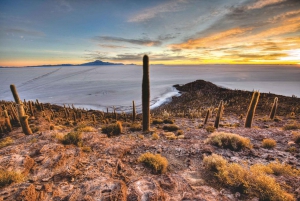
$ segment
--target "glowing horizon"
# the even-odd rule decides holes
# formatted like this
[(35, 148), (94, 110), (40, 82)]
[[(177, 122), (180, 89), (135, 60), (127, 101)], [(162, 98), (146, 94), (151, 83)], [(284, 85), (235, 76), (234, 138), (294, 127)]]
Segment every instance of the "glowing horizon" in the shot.
[(99, 60), (108, 62), (140, 65), (144, 54), (149, 55), (151, 64), (180, 65), (215, 64), (291, 64), (300, 65), (300, 1), (294, 0), (231, 0), (227, 1), (219, 0), (214, 1), (174, 0), (143, 2), (135, 0), (125, 0), (122, 4), (114, 0), (105, 2), (58, 0), (35, 1), (27, 2), (19, 0), (10, 1), (6, 0), (0, 2), (0, 66), (9, 67), (68, 64), (79, 64)]

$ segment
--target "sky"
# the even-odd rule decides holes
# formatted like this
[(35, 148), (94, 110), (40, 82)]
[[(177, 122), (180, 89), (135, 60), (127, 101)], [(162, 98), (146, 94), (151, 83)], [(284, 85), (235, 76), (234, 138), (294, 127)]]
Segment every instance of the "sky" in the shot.
[(0, 66), (22, 66), (52, 64), (78, 64), (98, 60), (128, 64), (141, 64), (143, 55), (148, 54), (151, 64), (182, 65), (201, 64), (300, 64), (300, 0), (153, 0), (149, 1), (131, 0), (0, 0)]

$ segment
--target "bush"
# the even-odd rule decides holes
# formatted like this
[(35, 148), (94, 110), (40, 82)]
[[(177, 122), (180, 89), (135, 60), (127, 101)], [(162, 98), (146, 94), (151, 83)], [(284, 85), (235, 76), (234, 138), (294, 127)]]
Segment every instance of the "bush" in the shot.
[(161, 119), (153, 119), (152, 122), (154, 124), (162, 124), (164, 121)]
[(177, 135), (184, 135), (184, 134), (183, 130), (178, 130), (177, 133)]
[(103, 127), (102, 130), (102, 132), (108, 135), (108, 136), (119, 135), (122, 133), (123, 129), (121, 122), (117, 121), (115, 124), (111, 124)]
[(238, 151), (244, 148), (252, 148), (252, 145), (249, 139), (247, 138), (245, 138), (236, 134), (220, 132), (215, 133), (211, 134), (210, 134), (207, 139), (206, 142), (219, 147), (226, 148), (236, 151)]
[(3, 187), (9, 185), (14, 182), (20, 182), (24, 180), (24, 176), (22, 174), (12, 171), (0, 170), (0, 187)]
[(50, 125), (50, 130), (54, 130), (55, 126), (54, 128), (54, 125)]
[(62, 140), (62, 143), (66, 145), (71, 144), (73, 144), (77, 146), (81, 146), (82, 144), (82, 133), (78, 131), (74, 131), (76, 132), (71, 132), (64, 136)]
[(142, 128), (141, 124), (136, 123), (132, 123), (134, 124), (131, 124), (129, 130), (133, 132), (136, 131), (141, 131), (142, 129)]
[(170, 119), (165, 119), (164, 118), (163, 123), (168, 124), (174, 124), (174, 121)]
[(207, 132), (211, 133), (215, 131), (216, 128), (213, 126), (208, 126), (205, 128)]
[(280, 185), (276, 182), (275, 178), (268, 176), (262, 169), (263, 165), (257, 166), (256, 167), (252, 166), (250, 168), (242, 166), (236, 163), (228, 163), (225, 159), (220, 156), (213, 154), (212, 156), (204, 157), (204, 166), (208, 171), (212, 171), (216, 179), (222, 184), (226, 186), (232, 187), (241, 192), (246, 193), (252, 196), (256, 196), (260, 198), (260, 200), (295, 200), (293, 196), (282, 189)]
[(163, 126), (163, 130), (172, 131), (176, 131), (180, 128), (178, 126), (174, 124), (169, 124), (171, 125), (167, 125)]
[(75, 128), (75, 131), (86, 132), (94, 132), (97, 130), (95, 128), (91, 126), (87, 126), (83, 124), (82, 124)]
[(158, 140), (160, 138), (158, 134), (157, 133), (153, 133), (152, 136), (152, 140)]
[(276, 145), (276, 141), (272, 139), (264, 139), (262, 142), (262, 147), (264, 148), (271, 149), (275, 147)]
[(298, 176), (300, 175), (300, 170), (294, 169), (290, 165), (286, 164), (278, 163), (280, 162), (277, 161), (270, 163), (266, 166), (268, 167), (272, 170), (274, 175), (280, 176), (281, 175)]
[(294, 132), (296, 131), (292, 132), (293, 136), (293, 141), (298, 144), (300, 144), (300, 132)]
[(295, 123), (291, 124), (286, 124), (283, 128), (283, 130), (293, 130), (300, 129), (300, 124), (298, 123)]
[(154, 154), (156, 155), (147, 152), (147, 153), (142, 154), (138, 159), (138, 162), (145, 163), (145, 164), (153, 169), (155, 173), (165, 173), (167, 170), (168, 162), (166, 158), (161, 156), (160, 154)]
[(7, 146), (11, 145), (13, 142), (13, 140), (9, 137), (7, 137), (3, 139), (0, 141), (0, 149)]
[(88, 152), (86, 153), (92, 152), (92, 151), (91, 147), (87, 146), (85, 146), (80, 149), (84, 152)]

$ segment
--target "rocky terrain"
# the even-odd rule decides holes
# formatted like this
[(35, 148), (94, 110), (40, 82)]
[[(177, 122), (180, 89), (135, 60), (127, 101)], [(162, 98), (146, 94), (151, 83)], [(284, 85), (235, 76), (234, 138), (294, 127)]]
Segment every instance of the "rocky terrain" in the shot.
[[(95, 111), (86, 111), (76, 108), (44, 104), (44, 110), (36, 106), (34, 114), (29, 120), (33, 135), (25, 135), (20, 127), (14, 124), (11, 132), (4, 131), (1, 135), (0, 162), (0, 170), (19, 173), (23, 176), (20, 181), (6, 183), (0, 179), (0, 200), (107, 200), (230, 200), (263, 200), (259, 195), (251, 194), (237, 188), (233, 188), (218, 181), (204, 166), (203, 159), (213, 154), (218, 154), (231, 163), (249, 166), (256, 164), (268, 164), (275, 161), (288, 165), (296, 171), (300, 169), (300, 144), (294, 140), (295, 133), (300, 133), (300, 99), (295, 97), (287, 97), (266, 93), (261, 93), (252, 128), (244, 128), (245, 116), (252, 96), (252, 92), (225, 89), (204, 81), (199, 80), (182, 86), (174, 85), (183, 95), (174, 98), (171, 102), (151, 111), (152, 119), (167, 119), (179, 127), (180, 131), (167, 131), (164, 127), (168, 122), (158, 124), (153, 121), (151, 125), (152, 132), (144, 133), (139, 130), (141, 114), (137, 115), (135, 130), (131, 124), (132, 114), (118, 114)], [(252, 148), (245, 148), (238, 151), (212, 145), (206, 141), (211, 134), (217, 132), (233, 133), (249, 139), (252, 144)], [(300, 174), (296, 175), (270, 175), (286, 192), (292, 195), (294, 200), (300, 200)], [(169, 161), (166, 173), (158, 173), (144, 164), (139, 162), (138, 158), (145, 152), (162, 155)], [(117, 121), (122, 122), (123, 128), (121, 135), (109, 136), (102, 132), (102, 128)], [(74, 130), (81, 133), (81, 144), (65, 144), (61, 141), (66, 135)], [(224, 112), (218, 129), (213, 128), (218, 105), (222, 99), (225, 103)], [(274, 121), (268, 118), (275, 97), (278, 97), (278, 108)], [(276, 145), (272, 148), (265, 148), (261, 142), (265, 139), (272, 139), (276, 141)], [(212, 112), (207, 124), (203, 125), (206, 112), (210, 108)], [(7, 106), (12, 103), (2, 101), (0, 103)], [(3, 126), (5, 121), (1, 117), (0, 122)], [(9, 136), (10, 142), (5, 143)], [(154, 133), (159, 136), (154, 139)], [(67, 109), (69, 114), (64, 114)]]

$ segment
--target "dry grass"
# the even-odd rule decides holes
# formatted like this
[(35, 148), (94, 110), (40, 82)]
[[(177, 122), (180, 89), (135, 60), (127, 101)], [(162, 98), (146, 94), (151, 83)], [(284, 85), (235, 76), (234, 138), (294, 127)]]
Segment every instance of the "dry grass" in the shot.
[(171, 125), (167, 125), (163, 126), (163, 130), (172, 131), (176, 131), (180, 128), (178, 126), (174, 124), (169, 124)]
[(264, 167), (260, 165), (255, 167), (251, 166), (250, 168), (242, 166), (236, 163), (228, 163), (225, 159), (220, 156), (214, 154), (204, 158), (203, 162), (206, 169), (214, 172), (215, 178), (222, 184), (233, 188), (243, 193), (249, 194), (251, 196), (257, 196), (261, 200), (285, 200), (289, 201), (295, 200), (293, 196), (282, 189), (280, 185), (276, 182), (275, 178), (267, 175), (265, 171), (261, 171)]
[(92, 151), (91, 147), (87, 146), (83, 146), (85, 147), (81, 147), (81, 150), (84, 152), (88, 152), (86, 153), (92, 152)]
[(213, 126), (208, 126), (205, 128), (207, 132), (211, 133), (215, 131), (217, 129)]
[(164, 121), (161, 119), (153, 119), (152, 122), (154, 124), (163, 124)]
[(0, 170), (0, 187), (3, 187), (11, 184), (11, 183), (24, 181), (24, 176), (21, 174), (17, 172), (12, 171)]
[(165, 173), (167, 170), (168, 164), (168, 160), (164, 157), (163, 157), (159, 154), (152, 154), (147, 152), (147, 153), (142, 154), (138, 159), (138, 162), (144, 163), (145, 164), (153, 169), (155, 173)]
[(168, 124), (174, 124), (174, 120), (170, 119), (165, 119), (164, 118), (163, 123)]
[(123, 130), (122, 123), (118, 121), (116, 123), (105, 126), (103, 126), (102, 131), (104, 133), (108, 135), (108, 136), (119, 135), (123, 132)]
[(273, 174), (278, 176), (283, 175), (295, 176), (299, 176), (300, 174), (300, 170), (295, 169), (291, 166), (287, 164), (283, 164), (278, 162), (280, 161), (277, 161), (270, 163), (266, 166), (271, 169)]
[(293, 131), (292, 133), (293, 137), (293, 141), (298, 144), (300, 144), (300, 132)]
[(83, 125), (76, 128), (78, 129), (75, 130), (82, 132), (96, 132), (96, 129), (94, 127), (90, 126)]
[(264, 148), (271, 149), (275, 147), (276, 145), (276, 141), (272, 139), (268, 138), (266, 140), (265, 138), (262, 142), (262, 147)]
[(3, 139), (0, 141), (0, 149), (7, 146), (11, 145), (13, 142), (13, 140), (9, 137), (7, 137)]
[(295, 122), (291, 124), (286, 124), (283, 128), (283, 130), (293, 130), (300, 129), (300, 123), (297, 123)]
[(74, 131), (76, 132), (71, 132), (64, 136), (62, 140), (62, 143), (66, 145), (71, 144), (73, 144), (77, 146), (82, 146), (82, 133), (78, 131)]
[(238, 135), (236, 134), (220, 132), (216, 132), (209, 135), (208, 138), (205, 142), (219, 147), (226, 148), (236, 151), (238, 151), (244, 148), (252, 148), (252, 145), (249, 139)]
[(158, 134), (157, 133), (153, 133), (152, 136), (152, 140), (158, 140), (160, 138)]
[(141, 131), (142, 129), (142, 128), (141, 124), (136, 123), (132, 123), (134, 124), (131, 124), (129, 130), (133, 132), (136, 131)]

